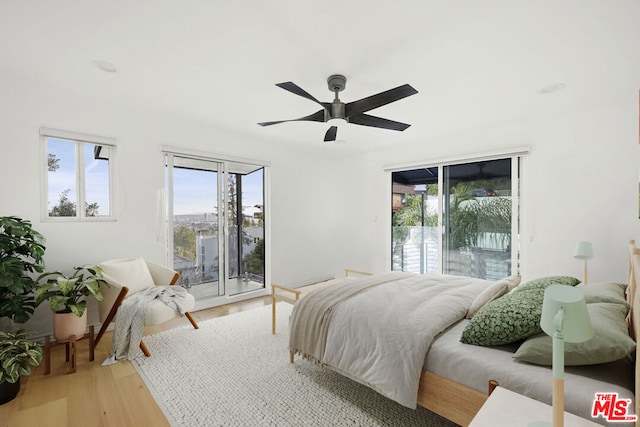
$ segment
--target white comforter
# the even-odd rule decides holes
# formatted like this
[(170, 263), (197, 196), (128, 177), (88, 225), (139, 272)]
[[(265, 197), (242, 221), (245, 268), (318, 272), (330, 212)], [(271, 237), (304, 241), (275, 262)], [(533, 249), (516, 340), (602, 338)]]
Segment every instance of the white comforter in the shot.
[[(368, 386), (385, 396), (409, 408), (416, 408), (419, 382), (425, 357), (433, 339), (440, 333), (464, 317), (471, 302), (490, 282), (483, 280), (457, 276), (434, 274), (425, 275), (398, 273), (394, 280), (372, 286), (335, 304), (319, 316), (319, 322), (328, 324), (323, 354), (318, 361), (329, 366), (342, 374)], [(297, 302), (291, 317), (292, 338), (297, 327), (296, 322), (309, 322), (304, 317), (304, 306), (322, 305), (323, 298), (337, 291), (329, 287), (311, 293)], [(298, 343), (290, 343), (290, 350), (309, 356), (308, 352)]]

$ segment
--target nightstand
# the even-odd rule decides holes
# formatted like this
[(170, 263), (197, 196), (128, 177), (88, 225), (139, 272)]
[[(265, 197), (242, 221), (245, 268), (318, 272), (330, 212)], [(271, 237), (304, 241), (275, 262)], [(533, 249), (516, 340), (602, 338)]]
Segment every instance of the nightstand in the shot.
[[(497, 387), (491, 394), (469, 425), (469, 427), (494, 427), (498, 426), (521, 427), (528, 427), (529, 424), (536, 421), (545, 421), (550, 423), (552, 418), (552, 410), (551, 406), (511, 391), (501, 387)], [(575, 415), (565, 412), (564, 423), (565, 427), (583, 427), (600, 426), (594, 422)]]

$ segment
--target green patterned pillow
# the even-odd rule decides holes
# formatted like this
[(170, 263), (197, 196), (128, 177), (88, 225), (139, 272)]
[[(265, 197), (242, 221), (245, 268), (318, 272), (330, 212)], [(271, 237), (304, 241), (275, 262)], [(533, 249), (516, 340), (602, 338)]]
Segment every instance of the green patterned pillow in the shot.
[(541, 287), (544, 289), (550, 285), (555, 284), (574, 286), (578, 285), (581, 281), (576, 278), (568, 276), (547, 276), (541, 278), (535, 279), (522, 284), (515, 289), (515, 292), (518, 292), (531, 289), (540, 289)]
[(553, 284), (574, 286), (580, 282), (576, 279), (563, 276), (550, 276), (525, 283), (517, 288), (515, 292), (503, 296), (491, 302), (479, 310), (469, 322), (463, 331), (460, 342), (476, 345), (502, 345), (522, 340), (541, 332), (540, 321), (545, 288)]

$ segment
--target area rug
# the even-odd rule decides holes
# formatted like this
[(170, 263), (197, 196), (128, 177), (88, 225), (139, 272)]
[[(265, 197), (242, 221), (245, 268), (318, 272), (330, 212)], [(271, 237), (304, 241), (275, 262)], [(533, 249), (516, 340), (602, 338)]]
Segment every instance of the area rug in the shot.
[(201, 322), (198, 331), (188, 326), (144, 337), (145, 341), (152, 354), (151, 358), (139, 357), (132, 362), (172, 426), (408, 426), (451, 427), (455, 424), (421, 407), (416, 410), (406, 408), (382, 396), (370, 389), (330, 370), (298, 357), (293, 364), (289, 364), (288, 341), (288, 320), (292, 305), (280, 302), (277, 306), (277, 335), (271, 334), (271, 305)]

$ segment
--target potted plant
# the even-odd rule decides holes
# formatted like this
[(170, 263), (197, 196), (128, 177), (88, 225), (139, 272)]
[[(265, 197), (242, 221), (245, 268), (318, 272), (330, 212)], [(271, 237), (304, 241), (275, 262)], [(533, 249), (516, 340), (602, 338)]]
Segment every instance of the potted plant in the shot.
[(17, 329), (16, 323), (25, 323), (32, 315), (36, 305), (33, 292), (37, 284), (32, 275), (43, 271), (44, 267), (43, 257), (45, 249), (43, 236), (32, 228), (30, 221), (14, 216), (0, 216), (0, 318), (3, 322), (0, 332), (0, 405), (14, 399), (20, 388), (20, 375), (30, 375), (30, 366), (36, 366), (40, 363), (42, 356), (40, 344), (27, 339), (27, 333), (16, 333)]
[(4, 332), (0, 331), (0, 405), (8, 402), (16, 397), (20, 389), (20, 375), (30, 375), (32, 366), (38, 366), (42, 359), (42, 349), (39, 343), (26, 339), (30, 332), (14, 333)]
[(36, 305), (33, 295), (33, 291), (37, 284), (31, 275), (33, 273), (42, 273), (44, 266), (43, 256), (45, 249), (43, 236), (33, 229), (30, 222), (14, 216), (2, 216), (0, 220), (0, 318), (7, 317), (11, 322), (22, 323), (27, 321), (33, 313)]
[(97, 266), (74, 267), (72, 275), (67, 276), (58, 271), (44, 273), (37, 278), (38, 285), (34, 294), (37, 306), (48, 299), (51, 309), (54, 313), (54, 338), (58, 341), (68, 341), (70, 336), (83, 337), (87, 326), (86, 298), (91, 295), (101, 302), (103, 297), (99, 289), (100, 284), (104, 282), (101, 268)]

